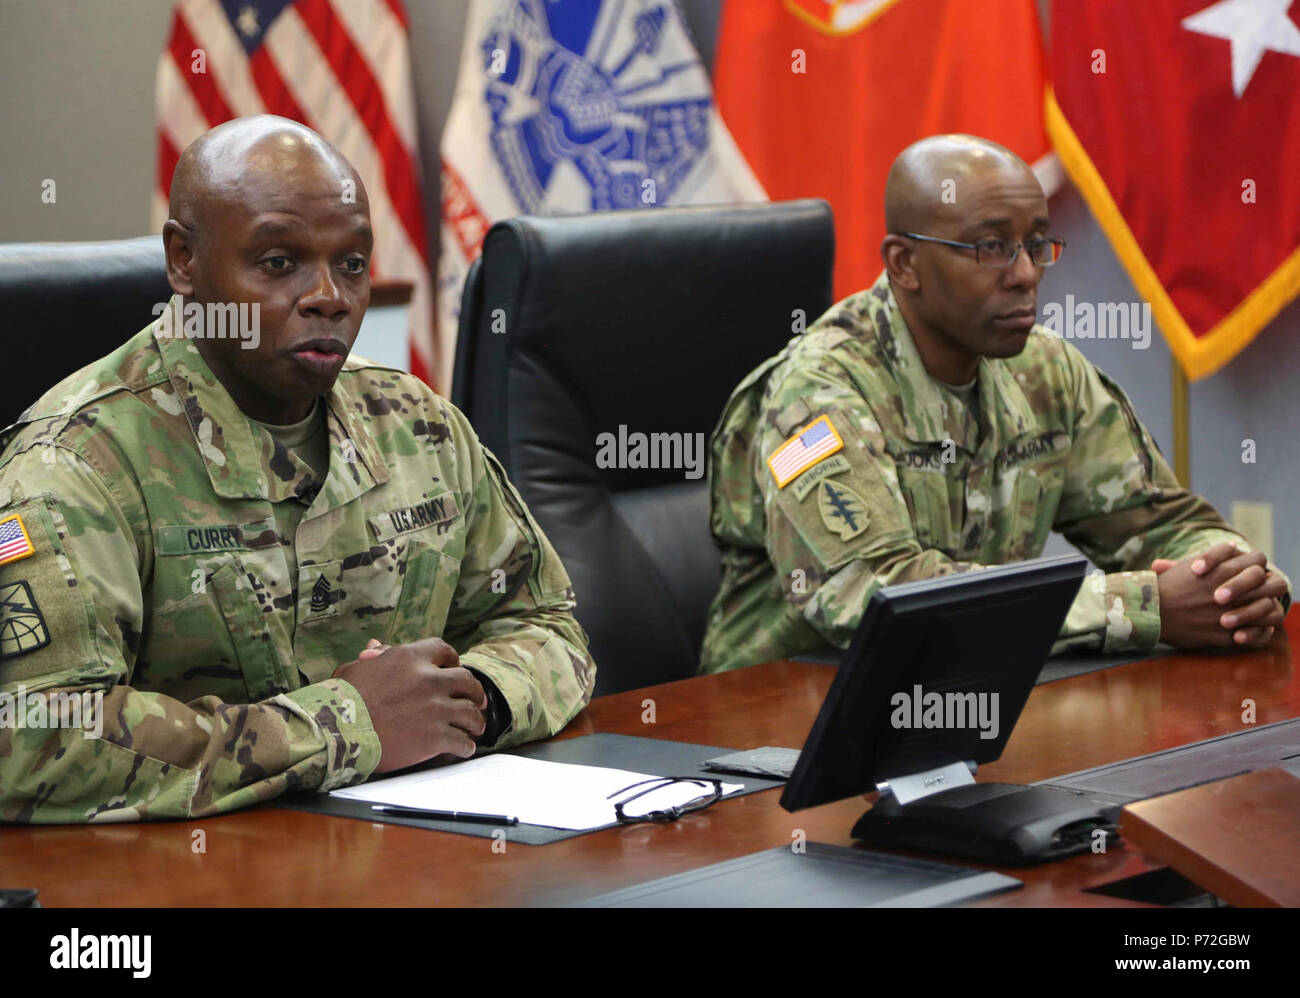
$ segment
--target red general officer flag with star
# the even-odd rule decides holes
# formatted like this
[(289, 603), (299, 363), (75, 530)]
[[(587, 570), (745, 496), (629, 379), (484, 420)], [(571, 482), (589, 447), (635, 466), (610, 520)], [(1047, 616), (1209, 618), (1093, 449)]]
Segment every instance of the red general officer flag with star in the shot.
[(1227, 362), (1300, 291), (1300, 34), (1292, 0), (1056, 0), (1051, 21), (1053, 86), (1046, 101), (1048, 129), (1061, 161), (1078, 186), (1189, 377), (1208, 376)]
[(714, 72), (718, 106), (742, 153), (771, 198), (825, 197), (833, 208), (836, 229), (835, 292), (839, 298), (872, 284), (882, 268), (879, 246), (885, 233), (883, 203), (886, 177), (896, 154), (914, 141), (939, 132), (963, 132), (983, 136), (1008, 146), (1033, 166), (1049, 194), (1055, 191), (1059, 169), (1044, 130), (1041, 107), (1046, 78), (1044, 48), (1035, 0), (725, 0)]

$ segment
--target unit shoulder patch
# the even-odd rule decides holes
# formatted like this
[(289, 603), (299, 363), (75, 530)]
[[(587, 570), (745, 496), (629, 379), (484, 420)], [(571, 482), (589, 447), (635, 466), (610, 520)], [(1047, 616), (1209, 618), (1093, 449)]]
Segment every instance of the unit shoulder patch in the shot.
[(50, 635), (44, 618), (26, 581), (22, 580), (0, 586), (0, 661), (37, 650), (50, 644)]
[(863, 533), (869, 524), (869, 512), (867, 504), (857, 492), (843, 483), (823, 478), (820, 483), (818, 498), (819, 511), (823, 525), (843, 541), (847, 541)]

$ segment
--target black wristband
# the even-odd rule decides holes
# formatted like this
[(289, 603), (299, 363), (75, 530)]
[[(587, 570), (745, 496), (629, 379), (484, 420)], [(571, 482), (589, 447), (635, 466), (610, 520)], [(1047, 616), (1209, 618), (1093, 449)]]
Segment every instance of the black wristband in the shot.
[(508, 731), (512, 721), (512, 715), (507, 701), (492, 681), (482, 671), (466, 666), (467, 670), (477, 679), (484, 690), (487, 698), (487, 707), (485, 711), (485, 728), (483, 733), (474, 740), (477, 745), (488, 747), (493, 745)]

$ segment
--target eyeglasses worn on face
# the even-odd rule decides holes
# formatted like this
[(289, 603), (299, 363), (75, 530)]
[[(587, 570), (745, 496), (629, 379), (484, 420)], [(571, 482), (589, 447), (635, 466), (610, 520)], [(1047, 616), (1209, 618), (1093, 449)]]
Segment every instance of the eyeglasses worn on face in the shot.
[(1027, 249), (1034, 264), (1041, 267), (1051, 266), (1058, 261), (1066, 245), (1065, 240), (1059, 237), (1040, 237), (1023, 244), (1019, 241), (999, 238), (986, 238), (973, 243), (962, 242), (924, 235), (911, 232), (901, 233), (904, 237), (975, 251), (977, 264), (991, 268), (1003, 268), (1011, 266), (1017, 258), (1021, 248)]

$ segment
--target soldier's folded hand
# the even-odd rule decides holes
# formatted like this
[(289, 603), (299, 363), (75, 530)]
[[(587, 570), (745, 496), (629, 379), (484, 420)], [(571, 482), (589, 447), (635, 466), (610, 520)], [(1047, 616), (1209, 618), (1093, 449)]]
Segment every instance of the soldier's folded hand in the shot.
[(475, 753), (474, 738), (484, 732), (487, 697), (481, 683), (466, 669), (460, 666), (456, 651), (439, 638), (430, 638), (408, 644), (389, 647), (372, 640), (357, 660), (339, 667), (333, 675), (352, 684), (365, 703), (381, 745), (381, 759), (375, 773), (386, 773), (417, 764), (442, 754), (466, 759)]
[(1284, 616), (1280, 600), (1287, 592), (1286, 581), (1266, 568), (1267, 560), (1261, 552), (1241, 552), (1232, 542), (1224, 542), (1177, 562), (1159, 558), (1151, 567), (1158, 573), (1162, 641), (1183, 648), (1218, 647), (1261, 647), (1269, 642)]

